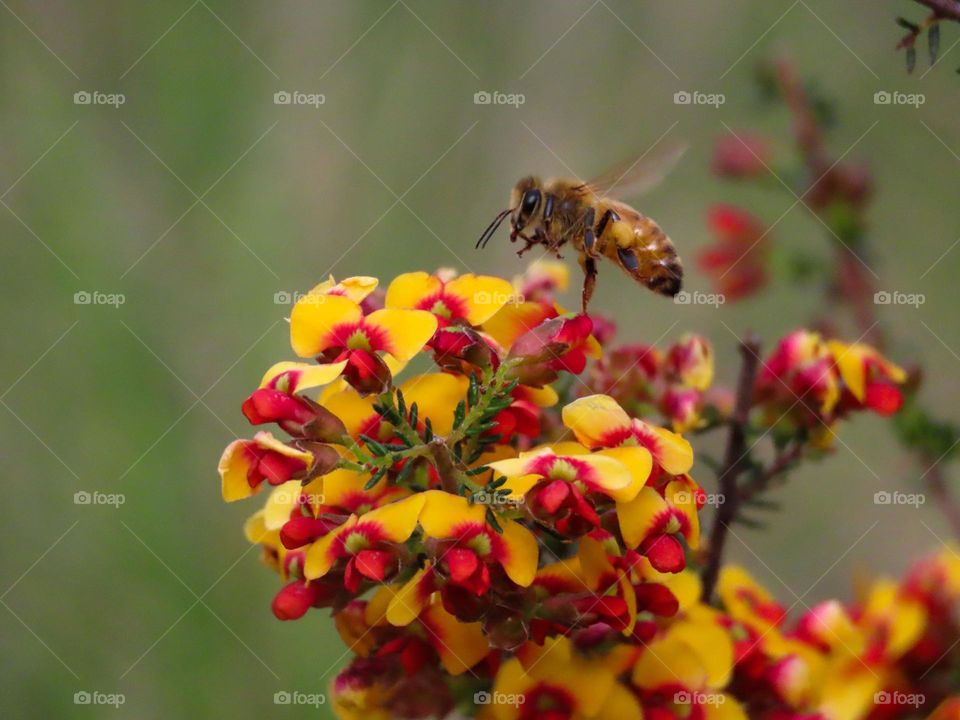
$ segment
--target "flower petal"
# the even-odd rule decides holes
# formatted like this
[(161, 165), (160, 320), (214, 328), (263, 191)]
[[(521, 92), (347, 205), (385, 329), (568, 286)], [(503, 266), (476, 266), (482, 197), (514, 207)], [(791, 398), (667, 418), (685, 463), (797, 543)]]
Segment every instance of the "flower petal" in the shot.
[(299, 357), (313, 357), (334, 346), (336, 340), (331, 331), (340, 325), (358, 323), (364, 315), (359, 304), (348, 298), (341, 296), (309, 294), (297, 301), (291, 312), (290, 323), (290, 337), (293, 350)]
[(658, 516), (670, 509), (669, 504), (653, 488), (643, 487), (633, 501), (617, 503), (617, 515), (621, 533), (628, 548), (636, 548), (655, 527)]
[(439, 539), (458, 537), (466, 526), (485, 526), (485, 507), (481, 505), (470, 505), (464, 497), (454, 495), (441, 490), (429, 490), (415, 496), (425, 498), (419, 521), (421, 526), (428, 537)]
[(442, 280), (425, 272), (419, 271), (399, 275), (391, 282), (386, 292), (385, 303), (385, 308), (409, 309), (418, 307), (421, 301), (439, 292), (443, 286)]
[(428, 631), (427, 636), (434, 646), (446, 671), (455, 676), (462, 674), (482, 660), (490, 651), (489, 643), (484, 633), (480, 622), (462, 623), (449, 613), (438, 603), (427, 608), (421, 616), (421, 620)]
[(347, 297), (357, 303), (361, 303), (369, 294), (375, 290), (379, 282), (377, 278), (366, 276), (357, 276), (346, 278), (337, 283), (331, 275), (327, 280), (320, 283), (311, 290), (309, 294), (326, 295), (339, 295)]
[(532, 532), (516, 521), (505, 519), (499, 519), (503, 532), (499, 536), (501, 543), (499, 543), (500, 556), (498, 560), (511, 580), (521, 587), (527, 587), (532, 584), (536, 574), (539, 557), (537, 541)]
[(296, 505), (303, 489), (300, 480), (292, 480), (274, 487), (271, 491), (264, 508), (264, 525), (267, 530), (279, 530), (290, 518), (291, 513)]
[(422, 421), (429, 417), (435, 435), (445, 436), (452, 431), (454, 410), (460, 401), (466, 397), (468, 382), (467, 377), (446, 373), (428, 373), (411, 378), (402, 384), (400, 389), (403, 393), (407, 407), (417, 404), (419, 417)]
[(482, 325), (494, 315), (506, 304), (514, 298), (514, 290), (511, 283), (501, 278), (490, 276), (478, 276), (471, 274), (464, 274), (447, 283), (444, 288), (444, 293), (456, 296), (463, 301), (466, 312), (466, 321), (472, 325)]
[(326, 575), (337, 560), (336, 547), (335, 543), (342, 533), (347, 532), (357, 524), (357, 519), (356, 515), (351, 515), (345, 523), (335, 530), (315, 541), (306, 551), (304, 567), (304, 577), (309, 581)]
[(221, 477), (221, 486), (223, 501), (230, 502), (249, 497), (259, 491), (260, 486), (251, 487), (248, 478), (248, 473), (255, 460), (249, 451), (250, 440), (235, 440), (228, 445), (223, 452), (218, 464), (218, 471)]
[(338, 378), (346, 365), (346, 361), (335, 363), (326, 364), (306, 363), (286, 361), (274, 364), (265, 374), (262, 379), (259, 387), (271, 387), (283, 392), (292, 393), (329, 384)]
[(415, 620), (429, 603), (433, 588), (431, 580), (432, 572), (432, 567), (428, 561), (425, 567), (417, 571), (396, 593), (391, 599), (386, 613), (386, 617), (389, 623), (395, 626), (406, 626)]
[(612, 397), (600, 394), (580, 398), (566, 405), (562, 411), (563, 422), (582, 444), (590, 448), (602, 446), (609, 437), (630, 427), (631, 419)]
[(362, 526), (375, 527), (379, 538), (385, 540), (396, 543), (405, 542), (412, 534), (416, 528), (419, 517), (425, 501), (424, 493), (418, 493), (385, 505), (361, 516), (358, 524)]
[(420, 351), (437, 330), (437, 319), (431, 312), (419, 310), (381, 309), (370, 314), (363, 320), (366, 326), (378, 329), (384, 334), (385, 342), (383, 349), (398, 361), (404, 362), (409, 360)]

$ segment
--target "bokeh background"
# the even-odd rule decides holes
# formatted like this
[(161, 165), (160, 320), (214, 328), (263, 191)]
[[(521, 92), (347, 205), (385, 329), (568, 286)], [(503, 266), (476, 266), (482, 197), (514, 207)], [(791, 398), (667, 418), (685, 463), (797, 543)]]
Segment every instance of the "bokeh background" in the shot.
[[(326, 716), (329, 708), (276, 707), (276, 691), (321, 692), (346, 658), (325, 612), (286, 625), (272, 618), (268, 603), (279, 585), (242, 538), (241, 524), (254, 505), (221, 503), (215, 465), (224, 444), (249, 432), (238, 405), (273, 361), (289, 357), (283, 294), (306, 290), (329, 273), (380, 275), (445, 266), (511, 275), (520, 267), (502, 233), (483, 254), (472, 245), (518, 176), (530, 172), (590, 175), (669, 136), (692, 145), (676, 172), (638, 204), (669, 230), (687, 261), (690, 290), (710, 290), (690, 260), (708, 241), (704, 210), (719, 199), (742, 202), (772, 223), (794, 202), (774, 185), (767, 191), (726, 186), (708, 173), (711, 144), (730, 127), (764, 130), (785, 150), (790, 141), (786, 114), (762, 106), (751, 82), (755, 64), (783, 52), (837, 104), (832, 150), (869, 160), (879, 185), (871, 217), (875, 252), (867, 259), (884, 289), (925, 293), (924, 306), (880, 308), (898, 360), (923, 362), (927, 404), (955, 419), (960, 332), (956, 319), (960, 84), (959, 27), (945, 27), (943, 61), (928, 74), (922, 53), (916, 74), (906, 75), (894, 15), (924, 16), (913, 3), (815, 0), (467, 2), (434, 0), (252, 3), (179, 0), (161, 3), (0, 1), (0, 208), (3, 359), (0, 381), (0, 456), (3, 468), (0, 704), (4, 717)], [(738, 530), (729, 555), (750, 567), (789, 604), (851, 593), (856, 575), (900, 572), (915, 555), (937, 547), (948, 531), (932, 504), (908, 510), (874, 506), (876, 490), (920, 491), (920, 470), (902, 456), (883, 421), (866, 416), (845, 427), (835, 455), (798, 473), (778, 496), (785, 506), (765, 532)], [(649, 342), (698, 328), (716, 344), (721, 381), (734, 378), (736, 335), (753, 328), (769, 342), (808, 319), (817, 300), (806, 290), (777, 286), (761, 299), (719, 307), (676, 305), (635, 289), (619, 272), (603, 267), (594, 307), (617, 316), (622, 338)], [(823, 228), (798, 204), (776, 225), (774, 241), (831, 259)], [(924, 93), (921, 108), (874, 105), (878, 90)], [(724, 93), (720, 108), (674, 105), (678, 90)], [(77, 691), (125, 694), (121, 709), (74, 705)], [(475, 91), (523, 93), (521, 107), (474, 105)], [(121, 507), (74, 504), (77, 491), (123, 494)], [(320, 107), (274, 104), (280, 91), (324, 94)], [(123, 93), (121, 106), (75, 104), (74, 92)], [(122, 306), (75, 304), (76, 292), (123, 294)]]

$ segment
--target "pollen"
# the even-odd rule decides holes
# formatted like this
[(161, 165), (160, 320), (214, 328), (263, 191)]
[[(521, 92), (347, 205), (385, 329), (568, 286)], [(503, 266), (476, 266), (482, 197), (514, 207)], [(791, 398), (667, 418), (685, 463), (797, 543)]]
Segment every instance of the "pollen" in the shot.
[(344, 548), (351, 554), (355, 554), (370, 547), (368, 538), (361, 533), (353, 532), (348, 535), (344, 542)]
[(490, 539), (487, 534), (481, 532), (466, 542), (466, 545), (480, 557), (485, 557), (492, 552), (492, 544)]
[(549, 477), (554, 480), (564, 480), (568, 482), (574, 482), (578, 477), (578, 471), (576, 467), (565, 459), (558, 459), (552, 465), (549, 472)]
[(347, 348), (353, 350), (371, 350), (371, 346), (369, 337), (363, 330), (358, 328), (347, 338), (346, 345)]

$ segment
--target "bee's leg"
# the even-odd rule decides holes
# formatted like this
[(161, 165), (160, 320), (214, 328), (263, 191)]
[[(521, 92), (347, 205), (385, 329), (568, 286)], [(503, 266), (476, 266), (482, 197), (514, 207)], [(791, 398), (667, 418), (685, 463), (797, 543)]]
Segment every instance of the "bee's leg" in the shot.
[(517, 252), (517, 256), (521, 257), (532, 248), (541, 243), (536, 237), (532, 239), (521, 233), (519, 236), (525, 241), (525, 246)]
[(602, 238), (608, 226), (611, 221), (615, 222), (620, 220), (619, 215), (609, 208), (603, 215), (596, 227), (595, 232), (596, 238)]
[(596, 242), (596, 235), (594, 230), (595, 210), (592, 206), (585, 213), (583, 217), (583, 223), (584, 227), (583, 234), (583, 245), (585, 253), (593, 258), (596, 254), (594, 250)]
[(586, 253), (582, 253), (580, 259), (580, 263), (584, 273), (584, 282), (582, 292), (582, 312), (586, 315), (588, 305), (593, 294), (598, 273), (595, 258)]

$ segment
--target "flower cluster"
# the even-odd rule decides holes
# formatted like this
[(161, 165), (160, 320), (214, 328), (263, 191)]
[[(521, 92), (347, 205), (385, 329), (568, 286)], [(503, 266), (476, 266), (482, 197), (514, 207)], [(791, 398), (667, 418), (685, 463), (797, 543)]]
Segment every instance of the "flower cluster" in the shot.
[(905, 371), (888, 360), (875, 349), (862, 343), (846, 344), (836, 340), (826, 340), (817, 333), (806, 330), (798, 330), (783, 338), (762, 365), (756, 383), (756, 401), (763, 409), (769, 422), (785, 432), (804, 431), (829, 446), (835, 422), (854, 411), (871, 410), (885, 417), (897, 412), (904, 402), (900, 386), (907, 380)]
[[(694, 569), (701, 562), (700, 511), (707, 497), (690, 475), (695, 454), (682, 434), (731, 423), (732, 403), (713, 383), (713, 350), (704, 336), (685, 335), (662, 351), (644, 344), (610, 348), (615, 326), (599, 317), (567, 313), (555, 299), (567, 276), (556, 264), (536, 264), (516, 280), (447, 272), (401, 274), (383, 293), (369, 276), (325, 281), (299, 300), (290, 314), (290, 344), (301, 360), (275, 363), (240, 407), (252, 426), (276, 425), (228, 445), (219, 463), (223, 498), (232, 502), (264, 492), (266, 503), (246, 522), (245, 533), (284, 582), (271, 606), (279, 620), (297, 620), (313, 608), (328, 608), (354, 658), (332, 683), (333, 707), (342, 718), (440, 718), (455, 713), (493, 720), (640, 718), (711, 720), (849, 720), (896, 717), (943, 702), (939, 718), (953, 717), (960, 699), (947, 699), (960, 628), (954, 614), (960, 597), (960, 558), (945, 553), (919, 564), (901, 584), (879, 580), (856, 604), (821, 603), (788, 625), (786, 610), (742, 569), (727, 565), (720, 570), (716, 605)], [(869, 346), (828, 341), (807, 330), (788, 335), (763, 362), (747, 394), (757, 415), (783, 432), (810, 439), (855, 409), (888, 414), (900, 408), (903, 372)], [(889, 698), (882, 715), (870, 715), (879, 698)], [(584, 381), (568, 382), (589, 367)]]
[[(699, 540), (703, 492), (690, 475), (694, 452), (681, 434), (631, 416), (612, 396), (598, 392), (560, 403), (562, 376), (581, 373), (600, 349), (591, 317), (564, 312), (553, 296), (566, 277), (540, 265), (513, 284), (500, 278), (439, 272), (401, 274), (380, 294), (375, 278), (359, 277), (323, 282), (297, 302), (290, 315), (291, 346), (303, 360), (276, 363), (241, 406), (251, 425), (276, 425), (288, 438), (265, 429), (226, 447), (219, 465), (224, 500), (241, 500), (269, 488), (265, 505), (247, 521), (246, 533), (285, 582), (272, 602), (279, 620), (299, 619), (312, 608), (332, 608), (338, 630), (357, 656), (334, 683), (337, 711), (345, 717), (439, 717), (481, 692), (499, 691), (506, 672), (527, 662), (515, 682), (536, 663), (544, 677), (570, 671), (586, 697), (594, 661), (581, 653), (618, 646), (632, 654), (658, 633), (659, 624), (677, 613), (687, 586), (679, 578)], [(712, 351), (701, 337), (679, 341), (660, 361), (659, 373), (671, 389), (706, 389), (712, 378)], [(525, 717), (595, 715), (600, 706), (591, 698), (579, 709), (557, 688), (526, 696)], [(401, 380), (398, 375), (420, 354), (436, 368)], [(689, 413), (674, 424), (690, 424)]]
[(637, 416), (645, 416), (658, 414), (669, 422), (675, 432), (686, 432), (704, 427), (707, 423), (705, 416), (706, 409), (723, 401), (722, 393), (716, 392), (708, 396), (713, 380), (714, 366), (712, 345), (703, 335), (687, 334), (663, 351), (655, 347), (641, 344), (627, 344), (612, 347), (592, 365), (586, 383), (594, 391), (611, 395)]

